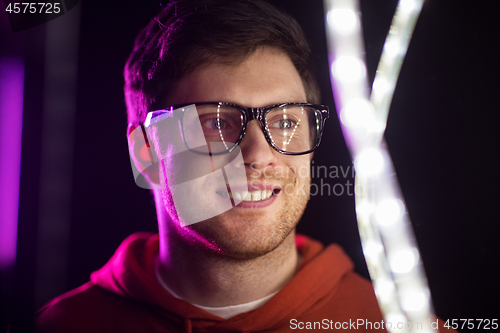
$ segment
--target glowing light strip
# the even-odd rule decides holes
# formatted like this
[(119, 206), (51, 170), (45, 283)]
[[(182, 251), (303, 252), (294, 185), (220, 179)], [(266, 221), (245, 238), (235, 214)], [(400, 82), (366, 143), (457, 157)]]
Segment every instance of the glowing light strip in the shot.
[[(391, 332), (434, 332), (435, 330), (429, 325), (433, 318), (430, 294), (419, 253), (403, 199), (383, 137), (390, 105), (401, 66), (416, 22), (422, 6), (422, 0), (400, 0), (387, 38), (374, 82), (371, 98), (369, 96), (361, 25), (357, 4), (354, 0), (324, 0), (326, 16), (332, 84), (338, 115), (346, 142), (353, 158), (356, 171), (356, 187), (364, 190), (356, 192), (356, 211), (363, 250), (380, 307), (385, 317), (387, 329)], [(397, 323), (405, 323), (401, 329), (397, 328)], [(422, 322), (422, 326), (415, 325)]]
[(390, 29), (385, 42), (372, 87), (371, 100), (378, 118), (381, 122), (386, 123), (390, 106), (398, 77), (414, 28), (423, 4), (423, 0), (400, 0), (397, 7)]

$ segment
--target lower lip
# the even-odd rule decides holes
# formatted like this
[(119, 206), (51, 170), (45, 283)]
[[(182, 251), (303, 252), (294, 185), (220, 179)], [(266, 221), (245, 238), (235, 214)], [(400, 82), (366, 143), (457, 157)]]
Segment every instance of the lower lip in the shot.
[(267, 199), (259, 201), (242, 201), (234, 207), (237, 208), (261, 208), (266, 207), (270, 205), (276, 200), (280, 193), (278, 192), (277, 194), (273, 194)]

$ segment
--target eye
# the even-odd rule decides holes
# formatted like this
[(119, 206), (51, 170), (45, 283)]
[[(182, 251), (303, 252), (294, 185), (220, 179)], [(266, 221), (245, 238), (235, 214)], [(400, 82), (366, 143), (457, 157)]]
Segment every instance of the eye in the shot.
[(278, 128), (283, 129), (290, 129), (293, 125), (292, 121), (289, 119), (284, 119), (278, 122), (280, 127)]
[(233, 127), (231, 119), (225, 119), (228, 117), (224, 116), (223, 117), (215, 115), (211, 114), (213, 115), (204, 115), (200, 117), (200, 122), (204, 131), (225, 131), (232, 130)]
[(213, 118), (207, 121), (210, 123), (208, 124), (211, 129), (215, 129), (220, 130), (224, 129), (226, 125), (225, 121), (219, 118)]
[(297, 122), (292, 119), (285, 117), (283, 118), (277, 119), (273, 119), (270, 123), (270, 128), (273, 129), (285, 130), (294, 128), (294, 127), (298, 126), (298, 122)]

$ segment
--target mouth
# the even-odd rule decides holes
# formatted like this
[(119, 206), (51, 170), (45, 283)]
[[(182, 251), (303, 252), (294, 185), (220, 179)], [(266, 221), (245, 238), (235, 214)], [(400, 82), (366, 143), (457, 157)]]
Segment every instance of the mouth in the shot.
[(254, 202), (267, 200), (272, 196), (278, 194), (282, 189), (276, 189), (272, 190), (268, 189), (268, 190), (241, 191), (230, 191), (225, 193), (221, 192), (217, 192), (220, 196), (240, 201)]

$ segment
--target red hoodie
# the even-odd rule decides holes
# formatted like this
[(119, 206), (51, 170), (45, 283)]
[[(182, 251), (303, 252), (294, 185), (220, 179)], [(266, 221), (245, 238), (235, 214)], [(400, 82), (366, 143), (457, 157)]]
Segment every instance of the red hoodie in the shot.
[[(370, 282), (353, 272), (353, 263), (338, 245), (331, 245), (324, 249), (320, 243), (303, 236), (296, 236), (296, 243), (303, 260), (292, 280), (265, 304), (259, 308), (225, 320), (170, 295), (157, 281), (154, 269), (154, 261), (159, 249), (159, 236), (145, 233), (137, 233), (127, 238), (106, 265), (91, 275), (91, 281), (80, 287), (56, 298), (44, 306), (38, 313), (37, 328), (38, 332), (121, 332), (281, 332), (286, 332), (310, 328), (315, 330), (336, 329), (370, 332), (385, 332), (381, 314)], [(424, 329), (428, 323), (423, 323)]]

